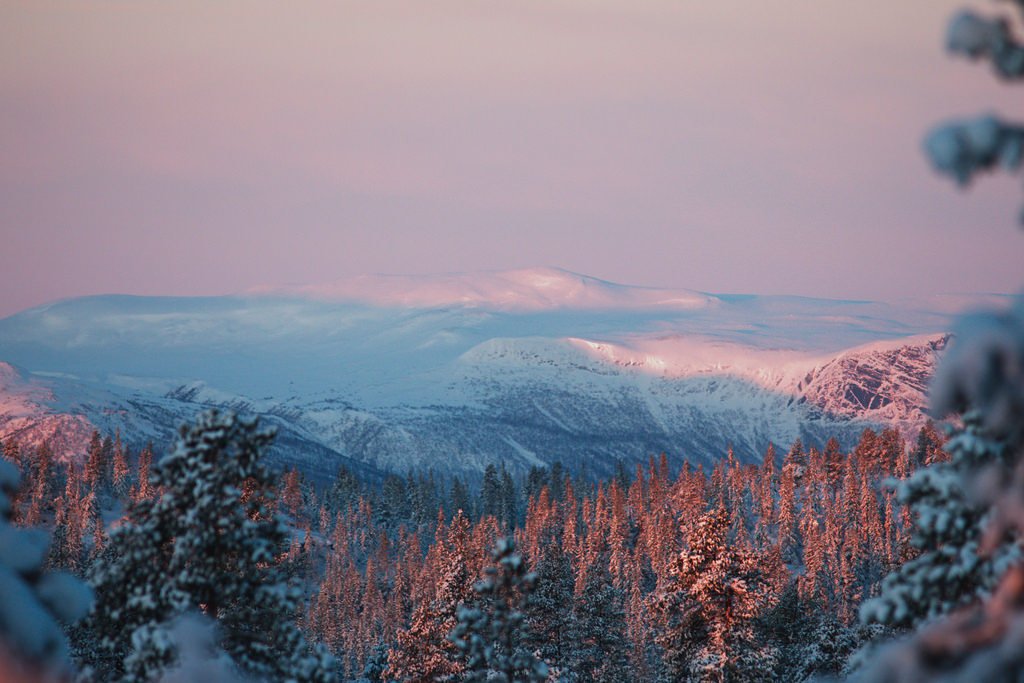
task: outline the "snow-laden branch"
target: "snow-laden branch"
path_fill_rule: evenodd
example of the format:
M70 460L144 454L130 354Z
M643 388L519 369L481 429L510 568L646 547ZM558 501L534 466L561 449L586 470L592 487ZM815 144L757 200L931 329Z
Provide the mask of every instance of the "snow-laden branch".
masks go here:
M966 9L955 16L948 27L946 39L947 50L956 54L962 54L971 59L987 58L992 62L994 70L1001 78L1009 80L1024 78L1024 46L1014 39L1009 22L1003 18L990 19Z
M958 324L956 341L939 367L932 387L931 398L933 414L937 417L974 410L980 412L983 426L989 433L999 438L1019 439L1024 428L1021 420L1024 415L1024 295L1020 295L1009 311L981 313L963 317Z
M951 176L961 185L968 185L976 173L995 169L998 165L1010 172L1018 171L1024 159L1024 126L1006 123L991 115L984 115L972 120L947 122L935 128L927 135L924 144L926 154L937 170Z

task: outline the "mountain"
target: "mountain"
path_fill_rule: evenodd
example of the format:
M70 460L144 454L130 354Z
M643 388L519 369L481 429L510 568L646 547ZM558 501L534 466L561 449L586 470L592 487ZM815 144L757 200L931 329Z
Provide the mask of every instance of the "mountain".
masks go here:
M716 298L697 292L621 285L555 268L550 267L492 272L462 273L442 275L363 275L326 284L270 288L262 287L251 290L252 294L272 294L335 301L355 301L381 306L409 308L438 308L456 306L479 307L491 310L526 312L548 310L634 310L641 309L688 310L714 305Z
M697 463L712 463L731 445L741 459L758 460L770 440L785 446L798 437L815 444L834 434L849 445L864 428L894 424L910 433L924 421L925 388L948 337L949 307L942 299L887 303L767 296L723 295L619 285L550 267L503 272L436 276L371 276L316 286L262 288L234 296L177 298L110 295L61 301L0 319L0 433L35 441L55 435L63 457L77 456L74 447L91 428L119 429L130 442L168 442L175 428L205 406L222 406L262 415L280 430L275 457L326 478L343 462L370 477L419 466L476 476L488 462L504 462L516 469L557 460L598 473L662 452Z

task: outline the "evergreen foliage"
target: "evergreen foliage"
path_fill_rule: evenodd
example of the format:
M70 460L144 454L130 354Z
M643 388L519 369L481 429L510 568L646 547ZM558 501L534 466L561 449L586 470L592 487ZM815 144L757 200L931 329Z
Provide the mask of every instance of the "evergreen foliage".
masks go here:
M659 641L665 651L669 666L678 678L714 681L758 681L765 671L774 668L774 654L770 648L756 642L754 635L754 621L767 599L766 580L761 571L757 555L745 548L731 543L728 537L729 515L722 506L702 516L687 536L687 547L678 555L671 569L672 580L659 600L658 607L666 623Z
M112 534L108 548L92 570L91 579L97 594L97 604L88 626L98 646L95 653L85 655L103 680L151 681L177 656L166 626L171 619L191 611L200 611L218 622L222 648L241 671L254 676L293 681L329 681L327 656L309 649L294 622L300 594L281 580L274 560L283 550L285 529L271 512L276 481L260 460L273 432L260 429L257 422L212 410L199 416L195 425L182 428L176 448L154 467L151 484L161 491L158 498L140 500L132 508L125 523Z
M93 596L87 587L68 573L44 571L49 539L42 530L15 528L10 522L13 494L17 490L20 478L16 467L10 462L0 460L0 680L28 677L34 674L61 675L70 671L69 644L61 626L78 621L88 610Z
M449 637L462 653L465 661L465 675L463 679L466 683L539 683L548 677L548 666L525 648L524 644L529 641L525 613L536 587L537 575L527 570L526 564L516 550L515 541L511 538L500 538L493 552L494 566L485 569L486 577L472 587L477 597L473 604L460 606L457 613L458 624Z
M495 515L473 515L469 503L484 511L479 489L424 473L388 477L383 483L361 481L343 468L334 483L318 490L291 469L278 482L267 471L214 475L210 463L197 455L192 465L177 451L152 465L152 445L143 449L129 472L131 504L108 540L101 521L127 504L115 485L101 501L81 470L55 461L47 450L22 449L33 492L20 501L23 517L53 518L54 534L48 565L106 577L99 583L101 604L92 621L71 633L81 671L99 680L140 680L180 668L175 662L189 655L189 644L178 642L196 612L206 612L208 641L218 648L217 662L244 674L232 641L280 646L273 660L286 663L295 623L308 639L323 643L336 657L334 666L313 656L331 680L456 681L481 675L448 637L467 608L476 617L463 626L487 630L491 596L475 593L472 580L491 565L494 543L512 531L523 571L538 576L528 601L506 603L523 616L516 652L546 665L551 681L742 680L754 674L795 682L844 670L847 654L875 634L850 624L862 596L875 593L880 567L892 567L908 552L909 516L895 512L895 499L881 490L883 479L913 472L919 460L895 433L866 431L849 456L836 444L790 448L778 476L772 447L760 466L743 465L731 451L709 474L685 465L673 479L665 456L604 483L588 484L538 467L518 481L496 466L491 477ZM268 637L257 601L238 608L226 604L223 590L210 597L213 583L243 593L230 576L205 583L189 576L215 571L242 571L242 564L187 562L174 549L183 538L197 557L233 557L236 534L212 542L191 535L211 514L228 526L269 524L278 531L244 537L265 548L254 568L284 596L271 602L290 611L285 638ZM749 609L709 599L716 575L721 591L746 592ZM950 463L933 429L922 437L935 463ZM225 475L233 478L227 499L212 494L217 488ZM697 567L684 582L679 571L683 554ZM780 535L780 509L791 521L791 536ZM38 496L64 482L50 504ZM248 667L248 674L273 679L276 675ZM744 574L753 557L757 577ZM244 437L258 449L266 445L252 436ZM164 543L145 541L158 531ZM682 636L672 628L689 624Z
M575 613L568 657L568 667L578 680L605 683L623 683L630 680L628 665L630 648L626 630L625 593L613 585L608 567L608 552L600 552L593 557L584 574L582 589L575 597Z

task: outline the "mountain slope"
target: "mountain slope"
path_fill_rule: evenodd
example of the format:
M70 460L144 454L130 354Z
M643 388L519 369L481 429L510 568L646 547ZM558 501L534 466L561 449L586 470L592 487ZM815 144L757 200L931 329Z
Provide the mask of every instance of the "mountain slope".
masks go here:
M661 451L696 462L712 462L731 444L742 459L759 459L769 440L785 445L799 436L815 444L833 434L849 442L866 426L897 424L909 432L923 421L924 389L946 340L947 315L918 304L899 306L869 302L705 294L622 286L552 268L475 275L365 278L320 287L268 289L230 297L186 298L103 296L59 302L0 320L0 358L13 363L0 389L0 437L15 433L39 441L63 419L80 430L120 428L128 440L166 440L175 426L205 406L224 406L261 414L281 430L276 456L328 476L340 462L362 463L369 472L427 466L446 472L479 473L488 462L502 461L517 469L558 459L589 470L608 471L618 459L640 460Z

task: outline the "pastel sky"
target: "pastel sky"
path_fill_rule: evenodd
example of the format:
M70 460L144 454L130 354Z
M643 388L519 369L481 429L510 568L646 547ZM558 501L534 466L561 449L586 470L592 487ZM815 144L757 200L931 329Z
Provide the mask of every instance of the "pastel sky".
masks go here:
M245 0L186 2L33 2L0 3L0 316L58 298L96 293L219 294L263 284L312 283L368 272L422 273L553 265L619 282L710 291L885 299L942 292L1015 291L1024 283L1024 237L1014 225L1023 197L1019 180L993 175L964 194L931 172L919 151L922 134L937 121L991 110L1021 117L1024 91L999 84L986 66L950 59L942 52L942 34L957 0L760 0L752 2L676 0L380 0L280 3Z

